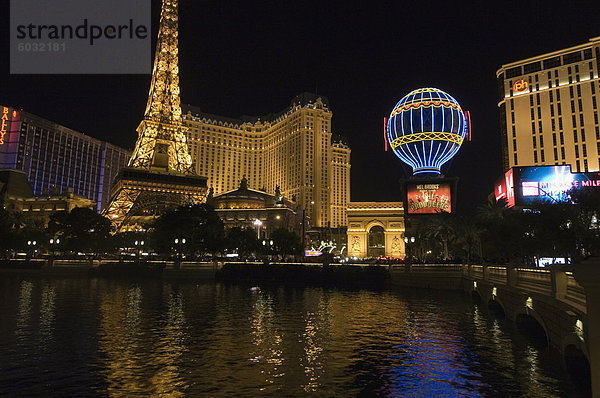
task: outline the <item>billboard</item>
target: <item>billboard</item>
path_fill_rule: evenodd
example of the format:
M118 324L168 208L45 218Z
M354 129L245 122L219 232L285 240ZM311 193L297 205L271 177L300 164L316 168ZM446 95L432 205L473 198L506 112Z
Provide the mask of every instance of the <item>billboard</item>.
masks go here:
M407 199L407 210L408 214L427 214L443 212L451 212L451 182L425 182L423 183L407 183L406 187Z
M514 178L513 169L509 169L505 174L505 175L496 182L494 192L496 201L501 199L505 199L509 207L515 206L514 185Z
M593 187L600 190L600 173L596 172L580 173L572 173L569 165L559 166L520 167L509 169L503 178L495 184L495 200L506 198L510 206L524 206L531 205L537 202L570 202L569 190L587 187Z

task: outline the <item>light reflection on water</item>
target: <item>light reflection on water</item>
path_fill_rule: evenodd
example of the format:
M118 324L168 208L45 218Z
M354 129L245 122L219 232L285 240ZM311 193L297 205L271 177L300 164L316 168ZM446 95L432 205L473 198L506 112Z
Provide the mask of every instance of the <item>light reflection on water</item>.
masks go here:
M0 395L98 395L115 397L137 395L172 396L224 396L287 395L347 396L360 395L399 396L577 396L577 391L560 369L558 355L532 344L505 320L494 318L486 309L455 293L423 291L385 292L329 290L318 288L251 287L213 283L173 283L154 281L59 279L47 280L0 277L0 320Z

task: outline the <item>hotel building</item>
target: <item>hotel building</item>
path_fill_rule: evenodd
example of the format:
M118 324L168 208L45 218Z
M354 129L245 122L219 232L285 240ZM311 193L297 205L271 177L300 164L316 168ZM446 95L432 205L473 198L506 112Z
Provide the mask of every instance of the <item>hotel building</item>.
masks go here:
M188 129L187 136L188 144L197 174L208 177L208 186L214 190L214 194L220 194L236 189L244 176L250 186L273 194L279 185L282 195L297 202L307 213L314 227L337 227L347 225L346 211L350 196L350 148L343 139L332 137L331 126L332 113L326 97L305 93L293 98L290 106L280 113L259 118L247 117L231 118L207 114L192 106L183 106L183 122Z
M94 201L99 212L108 202L112 181L120 169L126 165L132 152L93 138L40 117L15 108L0 106L2 122L0 132L0 169L15 169L24 171L35 195L67 195L67 193L82 196Z
M513 166L570 165L573 172L599 171L600 143L600 134L598 114L598 103L600 99L600 37L596 37L583 44L503 65L497 72L501 121L503 164L504 172Z

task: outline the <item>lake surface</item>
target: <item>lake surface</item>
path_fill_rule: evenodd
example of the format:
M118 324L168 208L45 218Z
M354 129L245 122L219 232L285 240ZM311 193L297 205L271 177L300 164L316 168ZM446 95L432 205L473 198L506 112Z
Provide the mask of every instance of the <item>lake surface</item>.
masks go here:
M580 394L561 367L559 355L524 336L508 321L495 318L485 307L458 293L421 290L374 291L262 286L258 288L239 284L95 279L44 279L32 277L0 276L0 396L247 396L387 396L418 397L431 396L576 397Z

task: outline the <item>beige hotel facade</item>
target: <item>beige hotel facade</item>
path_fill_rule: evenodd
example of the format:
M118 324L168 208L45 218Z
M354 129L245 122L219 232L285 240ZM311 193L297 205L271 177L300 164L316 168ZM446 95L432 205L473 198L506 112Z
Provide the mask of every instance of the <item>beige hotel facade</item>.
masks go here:
M231 118L207 114L192 106L182 106L183 122L187 129L187 142L198 175L208 177L208 187L213 189L215 195L238 189L240 179L246 177L250 188L263 189L272 195L278 185L285 198L294 199L310 216L312 227L335 227L347 225L346 211L350 200L350 148L342 138L333 135L331 125L332 114L326 97L303 93L292 100L291 105L280 113L258 118L249 117Z
M503 65L497 72L498 89L500 102L503 166L505 171L512 167L547 165L570 165L573 172L599 171L600 143L600 135L598 111L598 103L600 99L600 37L596 37L583 44L522 60Z

